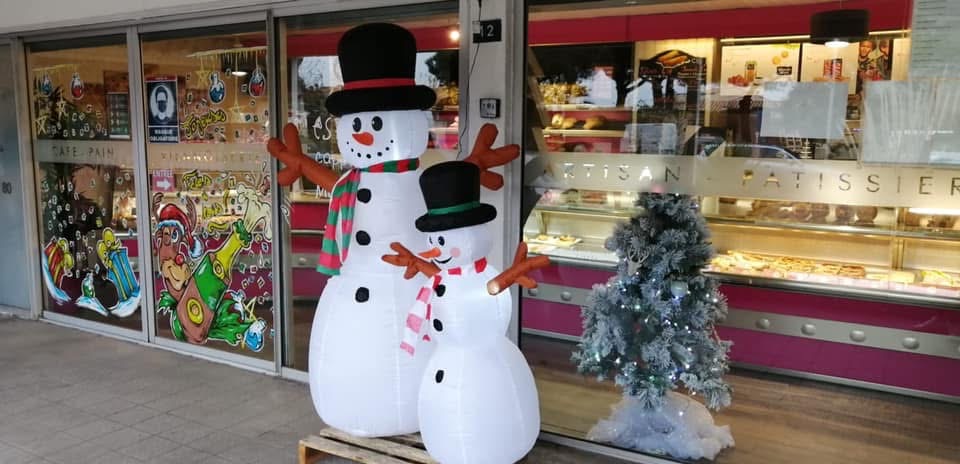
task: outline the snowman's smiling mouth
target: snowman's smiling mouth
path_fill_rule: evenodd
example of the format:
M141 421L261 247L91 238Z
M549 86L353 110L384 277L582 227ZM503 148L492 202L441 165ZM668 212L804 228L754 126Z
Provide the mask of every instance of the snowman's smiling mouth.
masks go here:
M441 260L435 259L432 261L436 264L446 264L450 262L453 258L454 257L450 257L445 260Z
M354 144L349 141L346 142L348 146L351 146L350 150L351 154L355 154L357 158L366 158L368 159L381 158L389 155L395 143L395 140L390 140L381 150L374 152L366 152L363 145L367 145L361 143L361 147L357 148L351 148ZM372 147L368 146L366 148L372 149Z

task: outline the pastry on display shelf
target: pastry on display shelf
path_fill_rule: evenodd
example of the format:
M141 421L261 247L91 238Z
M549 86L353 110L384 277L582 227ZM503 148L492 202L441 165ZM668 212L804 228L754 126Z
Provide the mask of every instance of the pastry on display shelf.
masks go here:
M603 191L584 191L580 193L580 202L584 204L605 204L607 201L607 192Z
M583 128L589 130L599 129L603 127L607 123L607 119L605 117L598 115L588 117L585 122Z
M829 205L822 203L813 203L811 206L811 215L810 222L819 223L826 223L826 219L830 212L830 208Z
M834 211L836 224L849 224L853 220L855 213L854 208L850 206L846 205L837 205Z
M568 248L582 241L580 238L570 235L563 235L557 236L546 234L538 234L536 237L529 239L530 242L545 245L550 245L554 247L561 247Z
M856 224L861 225L873 225L876 218L878 214L878 208L873 206L861 206L856 208Z
M927 225L928 228L951 229L953 228L956 222L957 218L956 216L948 215L936 215L931 217Z
M786 278L790 273L796 273L859 278L863 278L867 275L866 270L863 266L857 265L819 262L811 259L788 257L778 257L735 251L728 251L727 255L719 255L712 260L711 265L713 270L722 272L729 271L734 273L741 272L770 272L772 277Z
M960 276L955 277L945 272L934 270L920 270L921 278L921 282L925 284L944 286L960 286Z
M884 281L894 283L907 284L911 284L915 282L916 276L913 272L905 271L888 271L890 272L869 273L864 277L868 280L873 280Z
M811 214L811 203L794 203L792 207L791 218L797 221L806 221Z
M587 90L584 86L577 84L555 83L540 83L539 86L544 103L549 104L567 104L573 99L579 98L587 95Z
M570 129L574 127L577 123L578 122L576 118L571 117L568 117L564 118L561 124L561 129Z

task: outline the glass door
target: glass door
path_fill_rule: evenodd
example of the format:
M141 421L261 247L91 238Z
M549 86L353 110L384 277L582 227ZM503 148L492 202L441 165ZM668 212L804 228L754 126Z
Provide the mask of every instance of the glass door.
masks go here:
M343 81L337 54L337 45L344 32L357 25L374 22L391 22L410 30L417 41L416 84L431 86L437 94L437 101L425 115L429 119L430 131L428 148L420 159L421 168L456 157L458 147L459 90L458 85L459 51L459 34L456 2L442 2L435 4L293 17L280 20L282 116L298 128L301 148L320 163L339 172L348 169L337 143L337 119L325 107L326 98L333 92L342 89ZM327 282L327 276L316 271L328 209L330 194L304 177L293 183L284 202L284 240L283 253L286 293L292 297L285 306L284 322L285 328L284 366L307 371L311 328L319 298Z
M37 165L38 210L43 283L45 290L43 309L47 318L55 319L66 316L69 321L81 324L92 322L140 332L142 328L140 277L137 270L138 254L132 144L130 137L130 105L127 46L124 35L30 44L26 46L33 149Z
M269 133L269 93L265 23L244 24L141 35L148 176L151 199L151 249L153 258L157 339L169 339L268 361L274 360L272 236L270 158L265 148Z

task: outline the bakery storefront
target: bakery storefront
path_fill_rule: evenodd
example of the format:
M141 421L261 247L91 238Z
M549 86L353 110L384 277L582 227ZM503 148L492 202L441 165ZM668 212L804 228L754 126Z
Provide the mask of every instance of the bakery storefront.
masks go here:
M719 280L729 309L716 334L734 344L730 348L732 404L713 415L718 425L730 425L737 446L719 453L718 462L935 462L960 457L950 430L957 428L960 368L960 175L954 130L941 111L953 84L927 46L934 32L910 29L936 14L928 1L843 2L843 8L866 8L869 26L861 38L826 45L810 32L814 14L839 7L836 2L756 2L734 9L721 6L730 2L673 2L633 6L535 2L528 6L523 236L534 252L550 256L553 264L538 275L541 287L523 292L521 346L538 377L545 433L597 441L612 436L597 425L623 397L617 382L582 376L571 357L581 351L581 334L596 321L584 318L581 307L590 305L593 285L613 285L624 250L608 249L614 226L640 213L635 203L643 191L696 195L717 253L705 271ZM630 423L620 423L621 446L630 446Z
M730 405L712 413L715 424L729 427L736 444L717 453L717 462L951 462L960 454L960 155L950 41L943 39L946 2L929 0L732 0L643 2L462 0L387 6L376 2L280 2L205 8L115 24L8 33L19 116L3 128L16 127L24 176L25 234L34 278L27 297L44 319L303 381L306 377L312 324L327 278L315 271L331 194L303 177L288 187L277 187L278 166L265 147L286 122L296 125L303 151L338 172L344 167L326 97L343 87L336 44L347 29L366 22L389 21L409 29L418 41L416 82L433 87L439 98L431 110L429 145L421 166L466 156L481 124L492 121L502 130L498 144L522 143L524 160L506 168L506 189L482 201L497 205L501 238L490 261L506 268L519 240L552 264L534 273L539 288L519 291L512 332L537 378L544 439L638 462L661 462L678 458L597 432L624 395L615 380L577 371L593 286L609 283L625 256L607 243L616 226L644 213L636 201L648 193L691 196L705 219L716 256L702 269L718 282L729 311L717 325L716 338L732 342L725 381L733 389ZM845 17L829 38L811 30L815 15L841 8L866 10L866 16ZM501 18L502 39L476 44L464 23ZM480 118L480 97L502 99L497 118Z

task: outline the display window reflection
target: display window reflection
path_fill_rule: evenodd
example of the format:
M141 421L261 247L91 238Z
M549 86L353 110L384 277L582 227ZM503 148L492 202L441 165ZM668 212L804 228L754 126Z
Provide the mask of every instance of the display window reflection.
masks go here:
M343 85L336 45L345 31L354 26L369 22L388 22L398 24L413 33L417 43L415 83L433 88L437 95L436 103L424 115L429 121L429 146L420 160L421 169L456 156L459 146L459 37L455 4L444 2L429 7L402 7L373 10L361 18L354 14L291 17L280 21L284 86L282 100L286 121L297 127L303 152L339 173L349 169L337 145L337 119L325 108L325 100L332 93L342 89ZM284 215L288 220L290 245L284 252L289 269L291 302L284 317L287 336L284 355L285 365L301 370L307 370L310 333L318 299L326 284L327 276L316 271L328 209L330 194L303 177L291 186Z
M141 293L138 266L136 191L134 182L132 145L130 141L129 86L125 39L121 36L52 43L31 44L26 48L33 147L37 168L42 279L45 290L44 310L139 331L141 327Z
M955 371L960 360L954 343L960 287L958 208L949 187L957 175L956 120L944 102L955 94L952 79L943 80L941 63L913 53L927 18L939 14L921 1L886 0L828 5L779 0L736 10L711 2L590 7L546 1L528 5L523 236L532 253L551 257L551 266L536 275L540 288L522 293L520 343L538 382L544 431L677 459L715 457L716 462L882 461L897 453L901 460L926 461L953 453L948 423L920 412L936 409L956 416L960 388L942 372ZM711 413L717 425L729 425L736 446L706 426L693 438L670 442L683 420L673 413L669 427L648 427L653 408L626 410L658 386L688 395L680 404L711 403L710 394L683 368L660 375L665 359L703 361L709 349L679 345L656 345L688 330L684 311L643 312L649 307L685 308L698 298L728 305L726 317L717 320L715 340L730 341L730 369L722 379L733 388L730 405ZM645 208L653 194L677 195L707 227L712 256L678 250L650 254L654 242L693 232L668 215ZM866 33L829 43L813 35L814 15L839 8L869 10ZM659 275L664 256L703 261L695 281L679 283L677 272ZM884 429L898 429L903 440L877 447L867 438ZM840 437L823 437L820 419L851 432ZM709 279L720 284L716 292L699 286ZM700 252L702 244L689 238L688 247ZM682 414L703 416L688 407Z
M142 36L148 179L151 198L151 244L155 274L157 334L166 338L268 360L273 360L273 268L271 260L273 241L270 198L271 180L266 144L269 128L269 91L264 27L263 23Z

